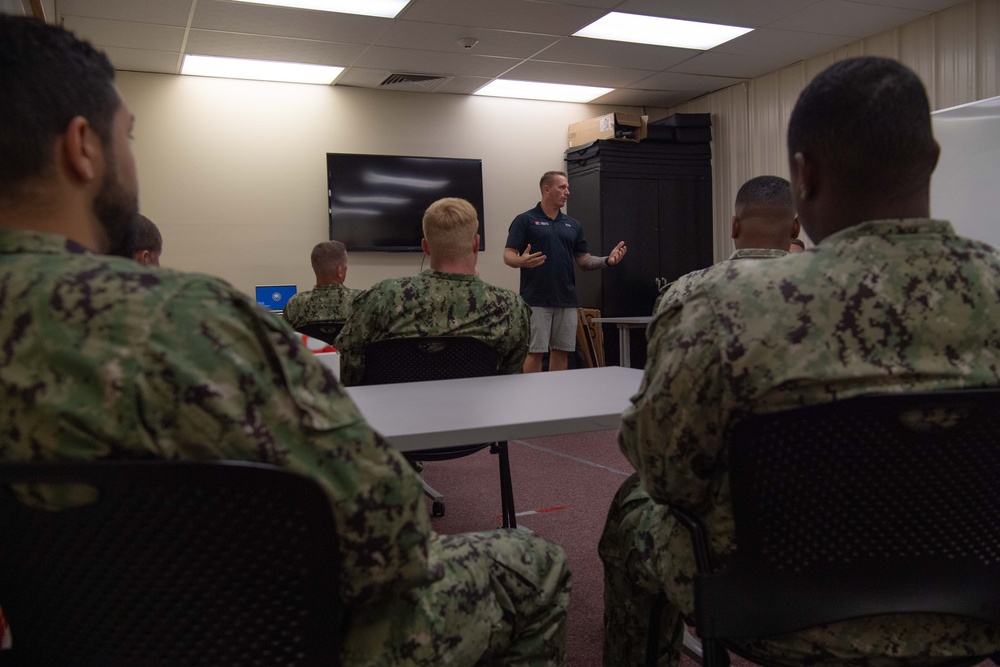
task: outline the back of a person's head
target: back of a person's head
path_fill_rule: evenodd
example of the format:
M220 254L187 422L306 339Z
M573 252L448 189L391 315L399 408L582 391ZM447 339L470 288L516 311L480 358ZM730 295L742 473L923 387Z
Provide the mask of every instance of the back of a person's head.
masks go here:
M929 104L924 86L915 73L897 61L876 57L858 57L837 62L818 75L801 93L789 121L787 140L790 157L800 152L810 161L827 166L841 184L860 195L875 194L884 197L926 186L936 162L937 150L932 134Z
M3 98L0 109L0 198L13 197L25 183L42 174L52 158L52 144L75 116L85 117L106 146L110 145L112 122L120 101L113 84L114 70L107 58L87 43L78 40L66 30L33 18L0 15L0 88Z
M317 277L318 282L328 282L334 279L336 271L347 264L347 251L344 243L332 240L318 243L314 246L310 257L313 270Z
M112 254L120 254L127 258L133 259L141 264L152 265L158 265L163 245L162 236L156 225L148 217L138 213L133 224L129 247L120 253L116 252Z
M740 225L740 235L737 239L737 246L741 248L767 248L779 250L787 249L790 239L798 233L790 185L786 179L777 176L765 175L752 178L742 185L738 191L735 202L735 215Z
M458 198L445 198L436 201L430 205L423 216L422 225L423 233L433 257L444 260L455 260L473 252L475 237L478 231L478 215L475 208L466 200Z

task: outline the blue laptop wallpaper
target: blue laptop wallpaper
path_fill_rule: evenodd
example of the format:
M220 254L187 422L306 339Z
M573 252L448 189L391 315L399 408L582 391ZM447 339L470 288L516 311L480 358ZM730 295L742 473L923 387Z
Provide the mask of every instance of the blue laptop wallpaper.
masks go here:
M295 294L297 289L295 285L271 285L269 286L255 286L255 292L256 302L262 307L272 311L282 311L288 300Z

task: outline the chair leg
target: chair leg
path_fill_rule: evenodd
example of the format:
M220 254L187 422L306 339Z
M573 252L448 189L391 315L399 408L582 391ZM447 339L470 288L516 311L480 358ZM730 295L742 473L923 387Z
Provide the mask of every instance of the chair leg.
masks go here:
M660 635L659 628L663 610L666 604L666 595L660 592L655 598L651 607L647 628L647 638L645 667L657 667Z
M444 496L428 484L425 480L421 479L422 486L424 494L430 499L432 500L432 517L439 517L444 516L445 511L444 500Z
M503 527L515 529L517 528L514 506L514 502L508 452L508 444L506 440L491 444L491 453L497 453L499 458L501 498Z

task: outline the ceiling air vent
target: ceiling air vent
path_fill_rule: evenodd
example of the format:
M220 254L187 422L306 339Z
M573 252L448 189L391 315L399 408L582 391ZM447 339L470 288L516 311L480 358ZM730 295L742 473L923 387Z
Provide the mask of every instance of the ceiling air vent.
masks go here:
M452 80L454 77L430 75L409 74L401 73L393 73L386 77L379 85L379 87L389 87L398 90L405 90L423 92L427 92L432 91Z

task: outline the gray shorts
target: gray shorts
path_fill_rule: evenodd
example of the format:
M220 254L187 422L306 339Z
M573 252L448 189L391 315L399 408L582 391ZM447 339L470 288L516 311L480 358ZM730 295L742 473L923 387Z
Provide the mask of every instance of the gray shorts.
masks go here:
M575 351L578 313L576 308L537 307L531 306L531 336L529 348L529 353L544 353L553 349L571 352Z

